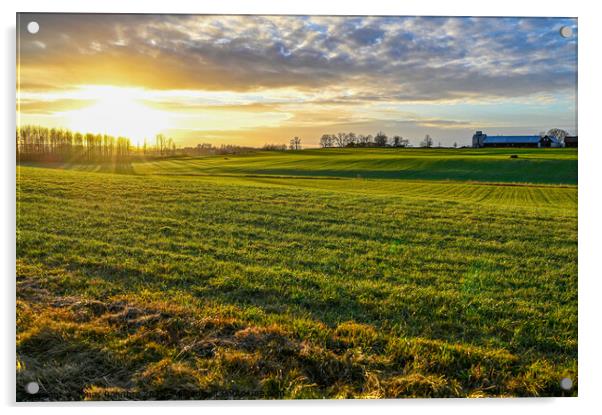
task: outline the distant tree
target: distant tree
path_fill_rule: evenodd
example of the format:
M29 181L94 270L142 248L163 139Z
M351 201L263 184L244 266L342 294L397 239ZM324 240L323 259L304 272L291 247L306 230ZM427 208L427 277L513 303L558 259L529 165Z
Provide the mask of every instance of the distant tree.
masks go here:
M122 157L128 154L129 152L130 143L128 139L124 137L117 137L116 142L116 154L118 157Z
M157 134L155 138L156 142L156 147L160 154L163 155L166 148L166 144L167 140L165 136L162 134Z
M42 127L38 128L38 151L42 153L47 153L48 146L49 142L50 134L49 129L41 128Z
M173 155L175 155L176 151L176 147L175 143L172 138L168 138L166 142L166 153Z
M48 143L47 148L47 152L51 154L57 152L58 152L59 142L58 144L57 135L57 129L53 128L51 128L48 134Z
M94 134L88 133L86 133L84 137L86 145L87 155L88 160L92 160L95 151Z
M290 141L290 149L293 150L300 150L301 148L301 140L299 137L295 136Z
M409 144L409 140L403 138L403 137L397 135L393 137L393 146L396 147L407 147Z
M320 141L319 143L321 148L326 148L328 147L329 135L327 134L323 134L320 139Z
M457 142L454 142L453 145L454 148L457 148Z
M356 145L357 143L357 137L355 133L351 132L349 132L346 136L346 146L350 146L352 147Z
M70 130L66 130L64 134L64 144L65 152L66 152L68 156L72 156L74 153L74 149L73 145L74 141L74 135Z
M83 147L84 139L83 135L79 132L75 132L73 135L73 141L75 148L75 153L80 156L83 151Z
M361 134L357 136L357 139L358 145L363 146L367 146L370 142L371 138L372 137Z
M270 151L282 151L286 150L287 146L284 144L265 144L262 148L263 150Z
M38 126L23 126L16 129L18 160L62 161L69 160L80 160L84 159L89 161L112 160L114 141L113 136L89 133L83 134L62 128L46 128Z
M105 135L102 136L102 152L105 157L108 157L108 155L110 151L110 136L109 136L105 134Z
M326 148L331 147L334 145L334 138L332 135L328 134L323 134L321 138L320 139L320 145L322 148Z
M384 147L387 145L388 139L387 135L384 132L380 131L379 131L374 138L374 141L376 145L380 147Z
M556 137L560 142L564 142L565 137L569 135L567 131L557 128L552 128L544 135Z
M347 135L343 132L338 132L334 137L334 141L337 147L344 147L346 144Z
M424 147L429 148L433 146L433 140L429 134L426 134L424 139L421 143L421 147Z

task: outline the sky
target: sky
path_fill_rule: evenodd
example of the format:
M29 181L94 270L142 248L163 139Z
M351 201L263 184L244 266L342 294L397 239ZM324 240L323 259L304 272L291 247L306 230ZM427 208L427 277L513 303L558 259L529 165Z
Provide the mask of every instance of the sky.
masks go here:
M489 134L537 134L555 127L577 134L577 18L545 18L398 17L154 15L26 14L18 16L17 120L20 125L31 124L130 137L137 144L161 132L173 138L180 147L204 143L261 146L268 143L287 143L293 135L301 138L304 147L317 147L321 134L353 131L358 134L400 135L416 145L428 134L441 145L468 145L476 129ZM28 22L37 21L40 28L34 35L27 31ZM570 39L559 35L563 25L574 29Z

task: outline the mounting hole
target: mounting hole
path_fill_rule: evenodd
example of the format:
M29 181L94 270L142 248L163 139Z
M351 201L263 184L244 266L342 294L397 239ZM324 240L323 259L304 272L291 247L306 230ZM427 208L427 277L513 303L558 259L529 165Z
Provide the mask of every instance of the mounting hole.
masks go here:
M573 31L571 27L567 26L564 26L560 28L560 35L565 38L568 38L572 36L573 35Z
M36 382L30 382L26 384L25 389L26 392L33 395L38 393L40 388L38 383Z
M40 28L39 24L35 21L32 21L27 24L27 31L31 34L37 34Z
M565 390L571 390L573 386L573 382L571 378L565 377L566 378L562 378L560 382L560 387Z

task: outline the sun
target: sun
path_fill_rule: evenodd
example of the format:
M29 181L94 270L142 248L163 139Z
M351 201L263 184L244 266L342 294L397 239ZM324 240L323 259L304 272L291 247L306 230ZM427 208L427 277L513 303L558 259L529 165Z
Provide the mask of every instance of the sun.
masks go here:
M87 107L65 113L69 128L76 131L108 134L115 136L123 136L129 138L134 145L141 144L146 139L152 141L156 135L169 128L169 117L166 112L154 109L144 104L145 91L137 88L126 88L110 86L89 86L81 88L81 96L93 101L93 104Z

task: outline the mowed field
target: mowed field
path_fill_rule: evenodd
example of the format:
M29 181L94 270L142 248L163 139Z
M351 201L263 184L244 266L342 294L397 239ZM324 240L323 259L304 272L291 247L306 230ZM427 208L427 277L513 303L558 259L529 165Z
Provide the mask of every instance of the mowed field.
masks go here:
M453 180L460 181L577 184L577 149L425 149L413 148L397 150L393 149L348 149L330 148L287 152L252 152L246 155L205 157L182 157L165 160L115 166L111 164L97 165L54 165L58 167L90 171L115 172L129 174L190 175L268 175L275 176L367 178L378 179ZM517 155L517 159L510 159L510 155Z
M340 398L550 396L577 395L577 151L568 149L498 150L327 150L186 158L116 165L22 165L17 167L17 400ZM26 395L23 385L34 380L42 386L37 396ZM576 383L571 391L562 391L558 382L568 376Z

